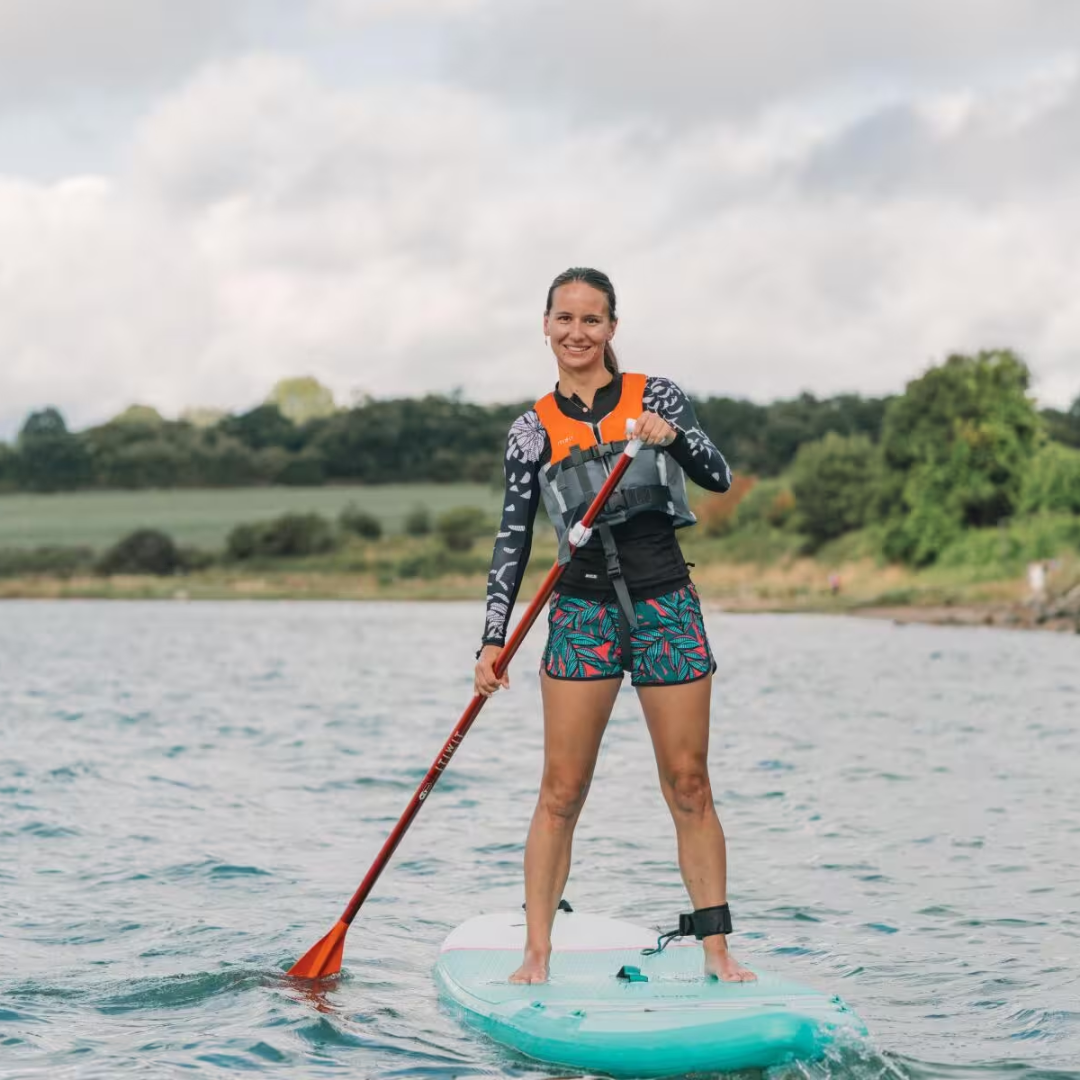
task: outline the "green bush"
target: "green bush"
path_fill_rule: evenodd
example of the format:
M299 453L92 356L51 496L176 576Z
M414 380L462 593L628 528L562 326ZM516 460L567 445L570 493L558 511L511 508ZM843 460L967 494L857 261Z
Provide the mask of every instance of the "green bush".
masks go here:
M917 565L929 565L967 529L991 526L1012 516L1018 508L1023 480L1036 448L1041 420L1027 394L1029 371L1015 354L1006 350L969 356L955 355L907 385L904 395L892 400L886 411L881 440L884 472L878 511L887 524L885 551L888 557Z
M17 490L19 481L19 458L16 452L7 444L0 442L0 492Z
M923 497L905 516L893 515L890 519L882 540L883 553L887 559L919 567L929 566L952 544L958 541L965 533L959 516L949 504L945 493L941 491L939 503Z
M325 517L316 513L284 515L264 525L262 531L262 554L282 557L316 555L333 550L338 544L332 525Z
M192 545L183 545L178 549L182 568L187 571L197 571L209 568L217 561L213 553Z
M417 505L410 510L404 520L404 531L407 535L417 537L429 535L432 530L432 521L429 509L421 505Z
M764 565L796 556L802 552L805 541L792 531L774 528L763 522L756 522L734 528L725 535L713 538L694 529L686 530L687 536L679 541L688 560L700 564L716 561Z
M455 552L443 547L438 547L404 557L396 565L395 570L398 577L408 579L418 578L429 580L451 573L466 574L486 571L488 567L487 559L478 555L472 555L465 552Z
M816 548L814 552L815 557L825 565L837 566L847 562L870 560L880 563L882 559L882 528L880 523L847 533Z
M299 514L293 513L283 515L269 522L246 523L236 526L229 534L226 545L227 554L230 559L240 561L260 557L275 558L304 556L320 554L333 550L337 545L334 529L327 519L316 513Z
M326 476L325 463L321 455L315 452L305 452L289 458L283 465L273 478L275 483L290 486L317 486L324 483Z
M918 599L919 593L917 589L911 588L899 588L885 591L873 599L875 605L905 607L911 605Z
M97 568L102 575L127 574L147 574L159 576L168 576L184 568L180 553L172 538L159 530L145 528L134 531L109 548L98 561Z
M783 528L792 521L795 507L795 500L787 480L775 479L759 480L738 505L735 521L735 528L749 527L764 523L774 528Z
M0 549L0 577L17 577L29 575L48 575L62 577L70 577L76 574L91 572L94 564L94 553L91 548L80 546L42 546L32 549L10 548Z
M475 507L458 507L447 511L438 518L435 525L436 531L446 548L451 551L465 552L471 549L475 540L487 533L490 528L483 510Z
M359 508L356 504L350 503L341 512L338 519L339 527L344 531L369 540L377 540L382 536L383 530L380 520L370 513Z
M1042 415L1050 438L1075 448L1080 448L1080 395L1072 403L1068 410L1046 409L1042 410Z
M243 444L210 428L192 452L192 468L205 486L242 486L257 483L260 479L258 454Z
M822 439L799 447L791 473L791 490L794 496L794 527L816 546L864 526L877 494L879 475L875 447L866 435L843 436L830 432Z
M259 552L262 525L255 523L243 523L236 526L229 532L226 542L226 551L227 557L233 560L242 561L256 556Z
M480 452L469 455L462 464L459 474L455 479L463 478L469 481L479 483L489 483L493 475L497 472L499 476L500 488L502 484L502 453L494 452L488 453Z
M38 412L31 413L22 427L17 441L19 479L23 488L45 492L72 490L85 486L92 477L92 461L86 448L78 436L68 431L65 421L57 409L49 407Z
M996 528L969 530L942 551L938 563L944 567L1000 567L1014 573L1020 572L1025 565L1032 561L1053 558L1065 552L1080 551L1080 517L1069 514L1040 514L1026 518L1017 518Z
M1031 461L1024 479L1020 503L1021 513L1055 512L1080 514L1080 451L1052 442L1041 448Z
M191 454L160 436L124 445L112 446L94 457L96 477L103 486L111 488L136 489L149 487L170 488L183 483L190 473Z

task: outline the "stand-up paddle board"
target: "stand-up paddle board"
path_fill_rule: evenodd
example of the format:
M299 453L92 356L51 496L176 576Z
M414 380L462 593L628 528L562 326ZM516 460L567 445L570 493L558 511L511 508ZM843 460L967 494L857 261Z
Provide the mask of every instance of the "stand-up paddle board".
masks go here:
M841 1035L865 1036L865 1027L840 998L759 971L754 983L725 983L703 975L701 946L694 940L673 942L655 956L642 953L657 944L657 933L628 923L581 913L559 912L555 920L549 983L537 985L512 985L507 978L521 963L526 923L523 912L482 915L454 929L445 941L434 973L444 996L463 1011L465 1021L501 1043L542 1062L618 1076L658 1077L688 1072L768 1067L796 1059L816 1059Z

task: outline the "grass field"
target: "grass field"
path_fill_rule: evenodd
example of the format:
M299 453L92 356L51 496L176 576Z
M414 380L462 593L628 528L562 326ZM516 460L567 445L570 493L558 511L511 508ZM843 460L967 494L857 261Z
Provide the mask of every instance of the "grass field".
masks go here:
M388 533L401 532L405 516L416 506L425 506L434 517L451 507L478 506L496 518L501 506L501 492L482 484L402 485L298 488L282 487L223 489L82 492L41 495L0 495L0 547L36 547L46 545L87 545L100 550L138 527L153 527L170 534L177 542L207 549L221 548L230 529L239 523L273 518L287 512L318 512L333 519L350 502L379 518Z

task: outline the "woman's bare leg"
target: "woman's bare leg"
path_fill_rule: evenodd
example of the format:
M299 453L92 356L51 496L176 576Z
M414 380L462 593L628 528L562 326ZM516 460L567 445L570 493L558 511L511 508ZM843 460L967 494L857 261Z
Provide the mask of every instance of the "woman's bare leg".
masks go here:
M707 766L711 685L711 675L689 683L663 687L638 687L638 692L653 743L661 787L676 828L679 863L685 885L695 909L726 904L726 846L723 831L715 809ZM725 935L711 935L703 940L706 972L726 981L751 981L757 977L728 954Z
M527 937L523 964L509 977L512 982L531 983L547 981L551 944L551 926L569 874L573 833L588 791L602 738L621 682L617 678L588 681L555 680L540 672L544 712L544 769L538 800L529 831L524 858Z

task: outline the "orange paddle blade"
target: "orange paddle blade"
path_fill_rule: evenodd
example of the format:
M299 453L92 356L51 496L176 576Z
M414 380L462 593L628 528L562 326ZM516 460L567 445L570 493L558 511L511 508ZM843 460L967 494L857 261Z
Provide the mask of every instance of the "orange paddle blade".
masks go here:
M300 978L317 979L338 974L341 969L344 941L349 924L340 919L326 936L322 938L289 969L287 975Z

